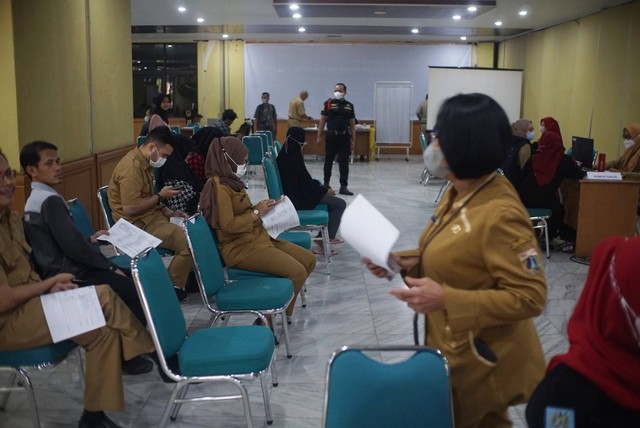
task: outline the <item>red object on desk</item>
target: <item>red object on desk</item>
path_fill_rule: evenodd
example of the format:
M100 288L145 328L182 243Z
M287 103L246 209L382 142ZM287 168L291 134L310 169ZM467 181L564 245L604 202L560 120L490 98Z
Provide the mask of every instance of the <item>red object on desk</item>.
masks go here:
M605 171L606 155L605 153L600 153L598 156L598 162L597 169L600 173L601 172Z

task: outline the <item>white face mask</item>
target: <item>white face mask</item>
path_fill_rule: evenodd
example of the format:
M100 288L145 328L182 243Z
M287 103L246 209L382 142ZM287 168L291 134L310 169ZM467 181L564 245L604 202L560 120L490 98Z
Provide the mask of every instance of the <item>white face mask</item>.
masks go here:
M535 132L533 131L529 131L526 136L527 139L532 141L535 136Z
M246 174L247 170L247 164L243 164L241 165L237 165L237 169L235 173L235 175L239 178L241 178Z
M339 100L340 100L344 98L344 93L342 92L337 91L335 92L334 93L334 97Z
M438 178L444 178L448 175L450 171L448 166L442 164L444 159L444 156L440 147L435 147L436 144L430 144L424 152L423 157L424 163L428 171L434 176Z
M158 159L154 161L151 157L148 164L153 168L160 168L165 164L167 159L159 155L156 148L156 153L158 153Z
M144 122L147 123L149 122L150 118L149 116L145 116L144 118Z
M634 145L635 143L633 139L624 139L623 143L626 149L628 149Z

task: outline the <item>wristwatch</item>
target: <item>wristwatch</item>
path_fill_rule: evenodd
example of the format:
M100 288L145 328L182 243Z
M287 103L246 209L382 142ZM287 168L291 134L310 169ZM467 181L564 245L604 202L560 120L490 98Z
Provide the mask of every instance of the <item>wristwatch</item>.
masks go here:
M260 213L259 210L255 209L253 210L253 214L259 217L260 217Z

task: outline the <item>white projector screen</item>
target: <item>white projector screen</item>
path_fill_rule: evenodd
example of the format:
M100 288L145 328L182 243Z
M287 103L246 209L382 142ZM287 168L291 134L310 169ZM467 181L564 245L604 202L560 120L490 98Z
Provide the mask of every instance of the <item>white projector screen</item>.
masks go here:
M511 123L519 119L521 112L522 70L508 70L465 68L429 67L428 74L429 92L427 123L427 128L432 129L436 121L437 114L443 101L450 97L458 94L473 93L482 93L490 96L496 100L505 111Z

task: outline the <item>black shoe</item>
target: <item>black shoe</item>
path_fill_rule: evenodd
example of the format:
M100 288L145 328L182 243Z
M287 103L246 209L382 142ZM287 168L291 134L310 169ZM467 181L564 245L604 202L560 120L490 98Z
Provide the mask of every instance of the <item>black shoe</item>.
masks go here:
M325 181L324 186L326 189L331 189L331 187L329 183L327 181L326 183Z
M339 194L352 196L354 193L348 190L349 189L345 186L341 186L339 192Z
M82 428L122 428L110 419L102 412L89 412L85 411L82 416L77 427ZM94 414L100 413L100 415L96 415ZM88 416L91 414L95 416Z
M140 356L137 356L132 359L121 363L122 372L126 374L133 375L137 375L146 373L150 372L153 368L153 362L147 359Z
M179 301L183 301L184 300L188 297L188 293L185 290L185 289L177 287L174 287L174 290Z

